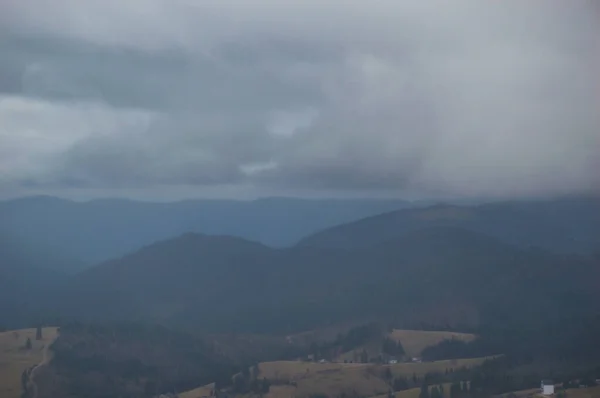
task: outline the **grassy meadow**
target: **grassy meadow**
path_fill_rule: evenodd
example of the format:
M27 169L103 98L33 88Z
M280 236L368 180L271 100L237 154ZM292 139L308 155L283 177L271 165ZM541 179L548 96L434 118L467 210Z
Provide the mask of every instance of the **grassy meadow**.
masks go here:
M22 391L21 386L21 376L23 371L40 363L44 358L44 351L58 336L58 328L54 327L47 327L42 330L42 340L36 341L36 329L34 328L9 331L0 333L0 397L5 398L19 398ZM27 338L30 338L32 345L32 350L25 350Z
M350 394L354 392L362 396L386 396L390 386L384 379L383 374L388 367L395 378L401 376L409 378L414 374L420 377L431 371L444 372L446 369L464 367L468 368L482 364L487 358L474 358L449 361L440 361L424 363L402 363L390 365L329 363L320 363L293 361L286 361L266 362L259 365L260 373L259 377L265 377L271 380L294 382L296 386L273 386L267 397L274 398L305 397L315 394L334 396L344 393ZM413 389L397 393L397 398L411 398L414 393Z
M195 398L210 397L212 392L214 388L214 384L210 384L205 386L204 386L179 394L179 398Z

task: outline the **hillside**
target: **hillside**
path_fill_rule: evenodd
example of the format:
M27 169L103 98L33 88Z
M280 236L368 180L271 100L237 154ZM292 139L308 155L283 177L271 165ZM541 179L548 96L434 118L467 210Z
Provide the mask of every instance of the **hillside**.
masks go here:
M401 380L406 384L400 388L410 391L410 387L417 386L429 375L436 374L443 375L449 369L473 368L482 364L487 358L475 358L471 359L452 361L442 361L427 363L411 363L390 365L368 364L311 363L282 361L261 363L258 367L260 376L281 384L291 382L284 391L278 391L277 396L283 398L295 397L302 398L318 396L338 397L342 396L357 397L368 397L386 394L393 386L393 380Z
M58 313L65 312L75 317L106 320L120 319L161 321L167 323L178 317L182 319L192 316L191 323L204 323L208 316L217 316L219 312L211 309L235 308L240 298L254 293L254 286L246 282L259 279L261 275L266 275L274 264L271 260L274 252L265 246L234 237L217 237L188 233L178 238L153 244L127 256L101 264L75 276L56 296ZM80 303L76 298L85 298L85 306Z
M36 382L38 389L37 398L65 398L126 396L133 398L149 397L162 393L187 390L213 382L229 382L231 376L239 367L214 351L213 347L203 340L191 335L163 328L130 323L118 324L68 324L61 326L60 334L52 348L54 356L51 362L36 375Z
M54 341L58 337L57 327L46 327L42 329L42 340L36 340L36 329L34 328L8 331L0 333L0 396L3 398L21 398L22 389L22 378L23 372L31 369L44 361L45 351ZM26 348L27 339L30 339L32 345L30 349Z
M476 336L472 334L451 332L437 331L407 330L394 329L390 334L390 338L401 343L407 355L411 357L419 357L422 355L422 351L427 347L435 345L445 340L458 340L467 342L475 340Z
M600 248L600 198L580 198L549 201L512 202L496 203L472 206L440 205L423 208L404 209L367 218L321 231L299 241L301 246L346 248L367 247L398 238L408 233L431 227L458 227L485 234L505 242L523 247L537 247L560 253L589 253Z
M598 269L583 258L558 256L535 250L523 250L470 231L452 228L435 228L416 232L376 247L352 251L303 247L277 250L237 238L191 234L149 246L133 254L100 265L77 276L53 299L55 315L69 315L92 319L132 319L163 322L212 331L271 333L291 333L342 322L370 318L394 319L398 324L413 327L422 323L461 326L541 320L554 317L564 311L586 312L597 303L592 299Z
M317 200L285 198L269 198L250 201L218 200L191 200L167 203L156 203L111 199L77 202L50 197L30 197L0 202L0 232L7 232L36 248L44 247L51 248L62 255L80 260L87 266L124 255L156 241L172 238L188 232L236 236L277 247L292 245L305 236L327 227L373 215L410 206L410 202L399 200L324 200Z
M61 262L56 258L49 257L40 252L36 252L13 237L0 233L0 315L0 328L16 328L25 324L31 307L48 291L54 289L67 279L66 273L59 271L67 262Z

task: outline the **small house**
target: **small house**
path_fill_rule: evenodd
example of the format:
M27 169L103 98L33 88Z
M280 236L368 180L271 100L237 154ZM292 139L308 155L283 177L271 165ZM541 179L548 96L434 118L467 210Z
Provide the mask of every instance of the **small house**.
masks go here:
M541 383L541 391L542 395L547 396L553 395L554 393L554 384L552 380L543 380Z

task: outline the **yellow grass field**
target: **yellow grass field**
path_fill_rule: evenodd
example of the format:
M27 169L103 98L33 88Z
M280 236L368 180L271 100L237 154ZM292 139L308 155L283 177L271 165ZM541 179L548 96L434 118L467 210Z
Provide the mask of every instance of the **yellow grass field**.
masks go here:
M595 387L586 388L578 389L570 389L566 390L566 396L569 398L600 398L600 386ZM524 390L504 394L496 396L495 398L505 398L512 394L518 398L524 398L528 397L535 398L541 398L545 397L540 392L540 388Z
M454 332L432 331L404 330L395 330L389 334L390 338L401 342L407 354L412 357L419 357L424 348L434 345L444 340L455 339L468 342L473 340L477 337L473 334L459 333Z
M205 386L204 386L179 394L179 398L197 398L210 397L212 391L214 387L214 384L210 384Z
M265 377L272 380L278 379L281 380L288 380L292 381L304 378L308 375L318 373L336 371L340 371L346 368L353 367L363 367L370 366L367 364L354 364L332 363L322 363L295 361L276 361L274 362L264 362L259 365L260 373L260 377Z
M395 398L418 398L420 394L421 389L419 388L415 388L407 390L398 392L395 393ZM450 389L451 383L445 383L443 385L446 396L447 396ZM372 398L387 398L387 394L383 394L385 395L380 395Z
M287 398L294 397L296 393L296 388L292 386L271 386L269 393L266 396L266 398Z
M599 398L600 396L600 386L596 386L598 387L593 387L581 389L572 389L566 390L568 398Z
M322 364L309 362L285 361L260 363L260 377L266 377L271 380L292 381L296 383L297 387L285 386L273 387L268 398L297 398L306 397L312 394L322 394L335 396L344 392L349 393L355 392L361 396L373 396L386 395L389 387L382 377L383 370L388 366L394 376L403 376L408 378L415 374L421 377L427 372L436 371L443 372L447 369L453 368L478 366L488 358L477 358L452 361L441 361L425 363L403 363L391 365L359 364L327 363ZM411 398L414 391L408 389L396 398Z
M454 360L447 360L431 362L413 363L401 363L390 365L392 372L395 377L400 376L410 376L414 373L418 376L422 376L429 372L445 372L446 369L457 369L463 367L470 368L481 365L485 360L495 358L493 357L485 357L483 358L460 359Z
M510 393L503 394L495 396L494 398L505 398L512 394L518 398L534 397L541 394L539 394L540 390L539 388L534 388L536 389L532 389L517 391Z
M42 330L43 339L39 341L35 340L36 329L35 328L4 332L0 333L0 397L5 398L19 398L21 392L21 376L23 371L42 362L44 358L44 352L58 336L58 327L47 327ZM32 344L32 350L23 350L26 343L28 336L31 340Z

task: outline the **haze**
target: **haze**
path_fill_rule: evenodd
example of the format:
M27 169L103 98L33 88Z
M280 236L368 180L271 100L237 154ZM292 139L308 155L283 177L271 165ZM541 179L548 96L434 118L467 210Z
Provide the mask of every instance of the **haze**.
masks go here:
M600 397L600 1L593 0L0 0L0 398L365 398Z

